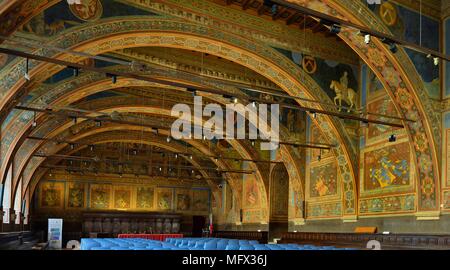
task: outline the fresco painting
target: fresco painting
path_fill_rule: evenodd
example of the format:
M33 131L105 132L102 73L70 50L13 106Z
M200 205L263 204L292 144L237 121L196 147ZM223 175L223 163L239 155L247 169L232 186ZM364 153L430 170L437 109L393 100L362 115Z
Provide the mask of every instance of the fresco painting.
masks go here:
M110 208L111 197L112 187L111 185L91 185L90 188L90 207L94 209L106 209Z
M256 208L260 206L260 194L258 184L256 180L254 175L246 175L248 176L244 176L243 191L244 208Z
M391 99L387 95L383 95L381 98L371 102L368 105L368 111L380 114L392 116L398 116L398 114L394 104ZM385 126L387 125L382 125L370 124L368 127L367 137L368 140L376 138L381 135L385 135L388 132L392 133L394 131L400 128ZM375 119L383 121L388 121L391 119L381 117L369 116L369 119Z
M154 188L152 187L137 187L136 198L136 207L139 209L152 209L154 206Z
M394 36L436 51L440 51L440 40L439 36L440 30L440 21L427 16L421 16L419 12L415 11L391 1L387 3L384 0L382 5L373 5L369 6L373 11L389 28L393 32ZM422 79L430 97L433 98L440 98L439 72L439 66L434 65L432 59L429 59L426 54L421 53L405 48L407 54L412 61ZM388 6L390 12L381 12L379 10Z
M376 190L400 186L406 186L410 184L410 159L411 161L409 144L406 142L398 144L365 153L364 158L364 190Z
M119 209L127 209L131 208L132 192L132 191L131 187L125 186L114 186L114 208Z
M68 183L68 191L67 196L68 200L67 205L68 208L84 208L85 204L85 198L86 194L85 189L85 184L83 183L74 183L70 182L72 183Z
M60 182L46 182L41 185L41 187L40 206L44 208L60 208L63 206L64 194L64 183Z
M160 210L168 210L172 209L172 202L173 194L173 190L168 188L158 188L156 193L157 197L157 208Z
M191 201L192 201L191 197L191 193L190 190L178 190L176 196L176 210L179 211L186 211L190 210L191 206Z
M209 190L205 190L195 189L193 190L192 191L192 210L195 211L208 211L210 206L209 205Z
M337 167L336 162L332 161L325 164L320 164L314 167L311 167L310 172L310 197L314 198L328 196L332 195L336 195L338 190L337 185L338 180L337 171Z

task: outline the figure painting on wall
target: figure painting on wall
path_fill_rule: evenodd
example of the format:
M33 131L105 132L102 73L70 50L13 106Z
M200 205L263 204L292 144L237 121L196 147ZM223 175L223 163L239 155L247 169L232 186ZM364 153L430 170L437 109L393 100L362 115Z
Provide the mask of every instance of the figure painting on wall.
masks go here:
M69 183L68 190L68 207L71 208L84 208L85 190L84 184L80 183Z
M71 11L75 16L81 20L86 21L94 21L100 18L103 12L103 8L101 2L98 0L81 0L79 4L73 4L69 5L69 7Z
M337 168L336 163L333 161L326 164L323 164L316 167L311 167L310 182L310 197L321 197L331 195L337 195Z
M377 112L378 114L382 114L392 116L398 116L398 114L394 104L389 96L385 95L380 99L376 101L372 102L368 104L368 112ZM391 132L399 128L384 126L386 125L380 125L372 124L374 125L369 125L368 130L368 139L374 138L381 135L385 134L387 132ZM384 121L388 121L389 120L382 117L377 117L377 119ZM369 117L370 118L376 118L374 117Z
M172 189L159 189L157 192L157 203L158 209L163 210L168 210L172 209L172 196L173 192Z
M150 187L138 187L137 190L136 207L142 209L149 209L153 208L154 202L153 203L154 197L154 188Z
M195 211L208 211L209 209L209 191L207 190L193 190L193 201L192 210Z
M191 199L189 195L190 194L182 193L178 193L177 196L177 200L176 209L180 211L186 211L190 209Z
M244 187L244 201L247 208L259 207L259 201L260 203L259 191L257 183L253 176L249 176L245 178Z
M409 146L407 142L389 147L385 147L381 149L366 153L364 158L365 166L365 181L364 186L365 190L383 189L388 187L409 185L410 182L409 177L409 167L410 155Z
M41 207L56 208L62 208L63 200L63 195L64 183L52 182L46 182L41 185Z
M131 207L131 188L129 187L114 187L114 208L121 209L126 209Z
M100 209L107 209L110 207L111 187L110 185L91 185L90 200L90 204L91 208Z

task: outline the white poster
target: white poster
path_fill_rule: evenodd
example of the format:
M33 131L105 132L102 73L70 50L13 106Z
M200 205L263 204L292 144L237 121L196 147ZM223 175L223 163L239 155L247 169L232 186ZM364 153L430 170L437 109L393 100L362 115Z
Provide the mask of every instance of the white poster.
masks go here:
M49 248L52 249L61 249L62 247L62 233L63 219L48 219L48 236Z

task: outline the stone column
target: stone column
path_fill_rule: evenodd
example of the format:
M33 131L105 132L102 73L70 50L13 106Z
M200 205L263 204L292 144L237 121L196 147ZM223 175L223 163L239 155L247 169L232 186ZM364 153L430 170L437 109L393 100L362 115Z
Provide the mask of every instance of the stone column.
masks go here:
M5 212L4 213L3 208L0 208L0 232L3 232L3 216Z
M14 209L11 208L10 211L10 231L16 231L16 226L15 221L17 217L17 216Z

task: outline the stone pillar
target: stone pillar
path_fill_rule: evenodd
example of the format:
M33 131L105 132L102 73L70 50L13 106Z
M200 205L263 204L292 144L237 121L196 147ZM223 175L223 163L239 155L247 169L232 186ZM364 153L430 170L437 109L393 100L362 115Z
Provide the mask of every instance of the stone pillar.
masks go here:
M3 208L0 208L0 232L3 232L3 216L5 212L4 213Z
M10 211L10 223L9 221L10 227L10 231L14 231L18 230L16 228L16 223L15 223L17 216L14 210L14 209L11 208Z

